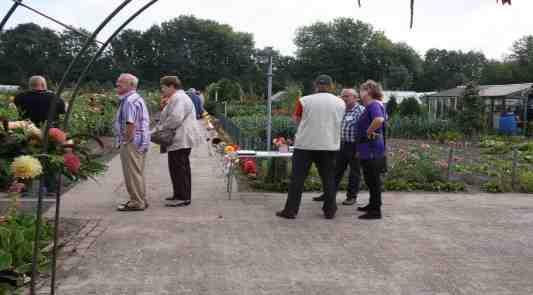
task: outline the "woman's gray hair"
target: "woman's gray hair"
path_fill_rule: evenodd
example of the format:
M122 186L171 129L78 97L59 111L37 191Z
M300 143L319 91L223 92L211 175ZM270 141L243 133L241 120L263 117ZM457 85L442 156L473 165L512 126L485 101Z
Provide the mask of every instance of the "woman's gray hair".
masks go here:
M29 78L28 85L30 89L34 89L38 88L41 83L44 87L44 89L47 89L47 84L46 79L42 76L38 75L36 75Z

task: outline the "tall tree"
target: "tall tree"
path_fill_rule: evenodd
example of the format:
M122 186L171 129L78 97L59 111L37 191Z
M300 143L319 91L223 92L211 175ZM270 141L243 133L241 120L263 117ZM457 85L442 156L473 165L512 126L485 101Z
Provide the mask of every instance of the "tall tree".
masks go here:
M478 81L480 80L487 61L485 57L482 53L472 51L465 53L461 51L451 51L435 49L431 49L427 51L423 65L423 77L417 86L418 90L426 90L428 91L452 88L470 81Z
M0 35L0 74L0 82L3 83L25 84L29 76L38 74L43 75L52 81L59 80L64 69L64 65L60 61L61 45L60 38L57 33L49 29L41 27L35 24L29 23L27 24L21 24L12 29L7 30Z
M533 81L533 35L529 35L521 38L514 43L512 47L512 53L510 57L510 62L515 64L515 79L523 81Z
M352 85L367 78L365 71L366 66L368 63L365 54L365 49L372 40L374 33L373 28L368 24L348 18L339 18L329 23L318 22L312 25L303 27L298 30L296 34L295 43L297 47L298 71L298 76L307 82L303 85L309 86L307 81L310 81L317 75L321 73L327 73L333 76L339 83L347 85Z

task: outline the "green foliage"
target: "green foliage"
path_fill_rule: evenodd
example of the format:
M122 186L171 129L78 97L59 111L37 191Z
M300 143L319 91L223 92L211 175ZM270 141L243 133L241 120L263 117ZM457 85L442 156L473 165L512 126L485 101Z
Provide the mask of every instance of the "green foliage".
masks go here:
M451 131L456 131L460 129L455 123L448 120L439 120L428 116L410 117L394 116L389 120L387 132L392 137L410 139L432 139L435 135Z
M18 215L10 218L4 223L0 224L0 271L8 270L23 274L28 273L31 269L32 252L35 232L35 216ZM52 227L43 222L43 229L41 235L41 240L39 256L39 265L43 266L48 263L48 259L41 250L47 246L52 236Z
M236 81L232 81L228 79L223 79L218 82L217 81L218 90L218 94L221 102L222 101L240 101L244 93L243 92L242 88L238 82Z
M259 138L266 138L266 130L267 118L263 115L257 115L253 116L249 116L235 117L231 120L241 129L241 134L249 136ZM294 138L296 131L296 125L289 116L276 116L272 118L272 133L274 137L278 136L282 136L286 138Z
M264 182L268 184L279 183L287 179L288 177L288 168L287 161L286 159L278 158L274 158L267 161L268 165L267 174L264 180Z
M471 51L467 52L441 49L429 49L425 55L425 59L423 63L423 72L416 88L420 90L430 91L448 89L452 88L472 80L479 81L481 77L484 68L487 62L487 60L483 53Z
M384 183L385 190L390 191L420 191L443 192L460 192L466 190L465 184L461 182L445 182L437 181L430 183L421 183L413 181L408 181L401 179L397 180L393 179L386 179Z
M116 98L111 95L103 94L86 94L77 98L77 101L73 107L70 122L70 129L72 134L79 134L97 136L113 136L113 123L115 118L118 105Z
M267 111L266 104L254 104L250 105L240 104L229 104L226 106L227 110L227 117L230 118L246 117L265 116ZM219 104L219 110L216 112L223 113L223 104Z
M522 171L519 176L519 182L521 187L524 192L529 193L533 193L533 171Z
M421 106L417 99L413 97L408 97L410 98L405 99L400 103L399 108L399 113L404 117L414 117L419 116L423 113L422 110Z
M407 151L403 150L398 152L393 161L389 165L389 171L386 178L398 180L401 179L407 182L420 183L444 182L446 181L443 169L436 165L436 161L429 152L423 151L416 149L412 149Z
M446 131L444 132L440 132L436 134L433 135L433 139L443 144L446 143L457 142L462 139L463 139L464 135L459 132L455 131Z
M303 96L302 89L300 85L293 83L287 86L285 90L286 94L284 98L273 105L278 111L278 112L290 115L294 112L295 105L297 100Z
M504 184L503 182L496 179L494 179L482 184L481 188L485 191L491 193L502 193L507 192L511 190L509 186Z
M0 118L2 118L6 119L10 121L14 121L18 119L19 115L17 109L13 103L11 101L13 97L12 95L0 94Z

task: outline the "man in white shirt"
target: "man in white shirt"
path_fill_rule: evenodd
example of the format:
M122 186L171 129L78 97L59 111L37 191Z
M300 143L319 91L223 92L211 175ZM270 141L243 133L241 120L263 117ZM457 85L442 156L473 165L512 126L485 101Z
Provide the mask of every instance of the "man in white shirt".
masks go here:
M315 81L315 94L303 97L298 101L297 110L294 114L300 122L295 138L295 148L292 161L292 172L288 195L285 207L282 211L276 213L278 217L293 219L297 216L301 201L304 184L309 172L312 162L316 165L321 178L324 190L324 198L323 211L326 219L334 219L337 208L334 177L335 167L335 159L340 147L341 123L346 109L344 101L331 93L333 89L333 79L327 75L320 75Z

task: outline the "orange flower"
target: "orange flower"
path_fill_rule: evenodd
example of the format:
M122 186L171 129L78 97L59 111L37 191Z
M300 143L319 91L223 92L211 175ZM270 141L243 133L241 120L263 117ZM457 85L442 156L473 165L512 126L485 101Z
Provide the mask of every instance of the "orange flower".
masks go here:
M57 128L50 128L49 131L49 139L54 142L62 144L63 143L66 141L66 134L61 130Z

